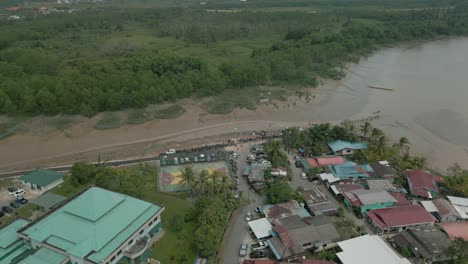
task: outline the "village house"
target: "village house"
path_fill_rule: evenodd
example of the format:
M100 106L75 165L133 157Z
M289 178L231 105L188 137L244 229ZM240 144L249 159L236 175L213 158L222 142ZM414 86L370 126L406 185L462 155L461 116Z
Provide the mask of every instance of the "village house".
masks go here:
M421 203L425 209L435 217L436 217L439 222L455 222L461 219L461 215L459 213L455 208L449 201L442 198L439 198L432 201L421 201Z
M341 179L339 180L348 179L359 179L368 178L370 177L369 173L373 172L373 170L369 165L365 164L363 164L359 165L355 163L350 161L347 161L342 164L336 165L329 165L328 167L328 171L335 177Z
M464 240L464 241L468 241L468 222L454 222L456 223L450 222L443 222L438 224L443 231L448 235L451 240L455 240L456 238L460 238Z
M439 178L426 171L420 170L407 170L406 173L409 187L409 191L411 195L427 199L432 199L436 193L440 193L436 182L440 180Z
M360 216L361 216L370 210L378 209L393 206L393 204L397 202L397 200L387 192L383 190L368 190L361 189L357 190L354 190L343 193L345 205L350 208Z
M375 228L376 233L383 234L386 232L400 232L405 229L410 227L414 227L433 226L436 220L433 216L426 211L422 206L418 205L406 205L408 206L387 207L389 208L378 209L372 210L367 212L367 219L370 224Z
M322 192L319 188L313 188L315 189L302 191L301 193L304 198L305 206L306 208L312 216L323 215L336 215L338 210L338 209L333 203L329 202L326 194Z
M451 243L450 239L448 238L446 234L436 227L427 227L425 228L409 228L392 237L391 242L392 245L399 250L408 250L415 256L412 258L415 263L430 263L451 260L448 256L447 251Z
M468 198L457 197L451 196L447 196L447 197L459 214L461 219L466 221L467 219L468 221Z
M358 150L362 150L367 148L367 144L363 143L354 143L346 141L341 140L337 140L327 144L330 150L333 155L348 155L352 154L356 151Z

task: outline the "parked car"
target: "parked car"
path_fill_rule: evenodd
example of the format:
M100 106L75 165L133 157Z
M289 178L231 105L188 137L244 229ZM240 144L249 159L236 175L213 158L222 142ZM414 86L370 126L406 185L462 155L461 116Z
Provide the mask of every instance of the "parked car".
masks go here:
M259 242L251 245L251 247L253 251L260 250L264 249L268 247L268 244L266 242L260 241Z
M13 195L23 194L25 193L24 189L16 189L18 188L15 189L11 191L9 191L9 195L15 196Z
M301 173L301 179L307 179L307 177L306 173L302 172L304 173Z
M210 155L207 155L206 159L208 163L209 162L212 160L212 159Z
M9 187L8 190L10 192L14 192L15 191L19 189L16 187Z
M249 212L247 212L245 218L246 221L251 221L251 213Z
M240 247L239 255L242 257L245 257L247 255L247 251L248 247L247 244L241 244Z
M194 163L198 163L199 162L198 157L194 157L193 160Z
M21 205L14 201L10 203L10 207L15 208L19 208L20 206Z
M190 158L189 157L185 157L185 163L190 163Z
M184 164L185 162L184 158L182 156L179 160L180 165L181 164Z
M174 149L170 149L166 151L165 154L175 154L176 152L176 150Z
M13 211L13 209L12 208L7 206L4 206L1 208L3 212L8 213L12 213Z
M237 159L238 155L235 151L232 155L233 157L233 158Z
M200 154L200 162L204 162L205 160L205 155L204 154Z
M264 258L268 256L266 255L268 255L266 250L255 250L257 251L252 251L249 255L250 258Z
M178 165L179 163L179 161L177 157L175 157L174 160L174 165Z
M302 166L302 165L300 161L296 161L295 164L296 168L301 168Z
M15 202L20 204L24 204L28 203L28 200L22 197L18 197L15 201Z

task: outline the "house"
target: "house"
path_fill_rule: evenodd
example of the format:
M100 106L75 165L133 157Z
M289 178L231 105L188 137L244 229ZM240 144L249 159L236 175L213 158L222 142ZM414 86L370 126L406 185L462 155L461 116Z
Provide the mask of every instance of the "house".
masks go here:
M428 199L432 199L435 194L439 192L438 186L436 184L436 177L430 173L426 171L420 170L407 170L406 173L409 187L409 191L411 195L420 197Z
M399 206L410 205L411 203L406 197L404 194L397 192L388 192L398 201L393 204L395 206Z
M261 218L248 222L249 227L250 227L249 231L253 233L254 236L258 239L263 239L271 237L272 233L272 226L268 220L267 218Z
M393 189L395 188L391 182L389 180L385 179L379 179L377 180L367 180L366 182L368 186L369 189L374 190L384 190L388 191Z
M285 217L294 215L290 209L277 205L274 205L270 207L266 206L263 207L263 213L270 223L271 222L275 221L277 219Z
M309 159L302 158L301 161L305 170L309 170L320 167L325 167L329 165L337 165L342 164L345 162L344 158L343 158L339 156L323 156L325 157L321 157L307 158Z
M38 169L25 174L22 176L20 178L23 184L31 188L31 190L37 192L42 193L47 191L64 182L63 181L64 174L54 171L48 170Z
M468 220L468 198L457 197L451 196L447 196L447 197L451 203L460 215L460 218L463 220Z
M393 182L393 179L399 177L397 173L390 165L387 161L381 161L377 162L368 164L372 167L373 171L371 177L376 178L388 179L389 180Z
M90 187L68 200L68 202L53 210L18 230L17 235L21 238L33 249L30 255L25 255L21 263L46 263L50 264L69 263L77 264L90 263L105 263L114 264L123 260L128 262L146 260L149 248L155 240L162 235L161 226L161 214L165 208L135 198L96 187Z
M343 193L355 190L364 190L363 186L359 184L349 183L341 183L339 184L331 185L330 188L335 195L335 196L344 198L343 197Z
M273 176L278 177L287 177L288 175L287 168L281 167L279 168L273 168L271 169L271 173L269 173Z
M345 163L337 165L329 165L328 168L329 172L335 177L342 179L355 179L366 178L370 177L369 173L374 171L372 169L368 164L360 165L350 161L346 161Z
M430 263L450 260L451 258L447 256L447 251L451 243L451 242L447 235L437 228L435 226L430 228L411 228L403 231L392 237L391 244L396 248L400 250L408 250L415 256L414 258L416 263Z
M328 146L331 151L334 155L348 155L353 153L357 150L367 149L367 144L363 143L352 143L348 141L336 140L336 141L328 143Z
M338 245L342 252L335 253L342 264L410 264L411 262L407 259L400 256L377 235L366 235L338 242Z
M448 235L451 240L455 240L455 238L460 238L464 240L464 241L468 241L468 222L464 222L448 223L443 222L438 224L443 231Z
M263 165L255 163L251 165L248 177L249 183L260 182L264 182L265 180L264 174L265 168Z
M377 209L369 211L367 213L368 222L375 228L376 232L382 234L385 232L394 232L392 231L400 232L405 229L409 227L428 226L433 226L436 219L430 214L420 205L409 205L405 206L390 207L381 209Z
M310 217L306 219L301 219L299 216L295 215L285 218L279 219L277 223L273 228L273 238L267 241L268 244L274 255L277 260L286 261L290 262L301 258L309 251L314 251L316 252L336 246L336 241L338 241L340 237L335 227L326 216Z
M32 248L26 245L22 239L16 235L17 231L22 228L26 225L30 223L29 221L24 219L20 218L8 225L1 229L0 230L0 263L15 263L17 262L12 260L14 260L24 253Z
M323 215L336 215L338 210L337 206L333 205L333 203L329 202L326 194L322 192L319 188L315 188L311 190L306 190L301 192L304 199L306 209L307 209L312 216Z
M31 202L31 203L38 206L39 210L44 211L42 212L47 212L56 208L62 204L67 200L67 198L63 196L51 193L46 193L35 199Z
M398 201L387 192L383 190L370 190L360 189L358 190L354 190L347 192L343 193L345 205L360 215L361 215L370 210L389 207Z
M453 222L457 221L461 219L461 215L459 213L455 208L449 201L442 198L439 198L432 201L421 201L421 203L425 209L435 217L441 222Z

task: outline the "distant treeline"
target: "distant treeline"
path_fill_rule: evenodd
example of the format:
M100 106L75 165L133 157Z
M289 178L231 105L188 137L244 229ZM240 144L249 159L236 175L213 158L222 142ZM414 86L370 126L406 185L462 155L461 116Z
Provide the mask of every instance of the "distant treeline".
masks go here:
M468 10L464 7L453 7L414 11L389 12L372 10L333 11L316 14L293 12L260 13L256 12L221 13L192 9L170 8L166 9L127 9L83 10L75 14L61 14L27 18L21 21L7 21L0 23L0 113L13 114L54 114L58 113L91 115L101 111L145 107L149 104L169 101L194 95L199 97L215 95L224 90L250 86L280 84L317 85L316 76L338 79L344 76L342 64L382 44L418 39L432 39L439 36L466 35L468 31ZM240 58L225 54L230 59L217 63L200 56L190 57L148 48L134 48L123 42L117 42L103 49L98 48L102 40L124 32L137 32L140 28L162 37L181 40L188 45L203 45L209 48L214 43L249 39L261 36L276 36L276 40L265 46L253 48L250 57Z

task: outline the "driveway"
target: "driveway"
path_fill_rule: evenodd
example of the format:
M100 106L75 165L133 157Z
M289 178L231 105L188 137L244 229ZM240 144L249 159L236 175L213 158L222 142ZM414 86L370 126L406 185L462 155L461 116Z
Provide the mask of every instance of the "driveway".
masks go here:
M250 147L253 143L245 143L234 148L227 148L227 150L234 150L238 155L237 161L238 167L238 177L240 181L240 184L237 189L242 193L243 198L247 200L247 204L237 210L232 217L231 224L225 234L227 238L221 248L220 257L220 263L225 264L237 264L241 263L243 258L239 257L239 250L242 243L248 244L249 248L248 255L250 252L250 246L254 241L248 232L248 225L245 219L245 214L250 211L251 212L255 210L259 206L265 204L265 198L259 195L248 185L247 180L242 175L243 169L246 165L246 159L249 153Z

